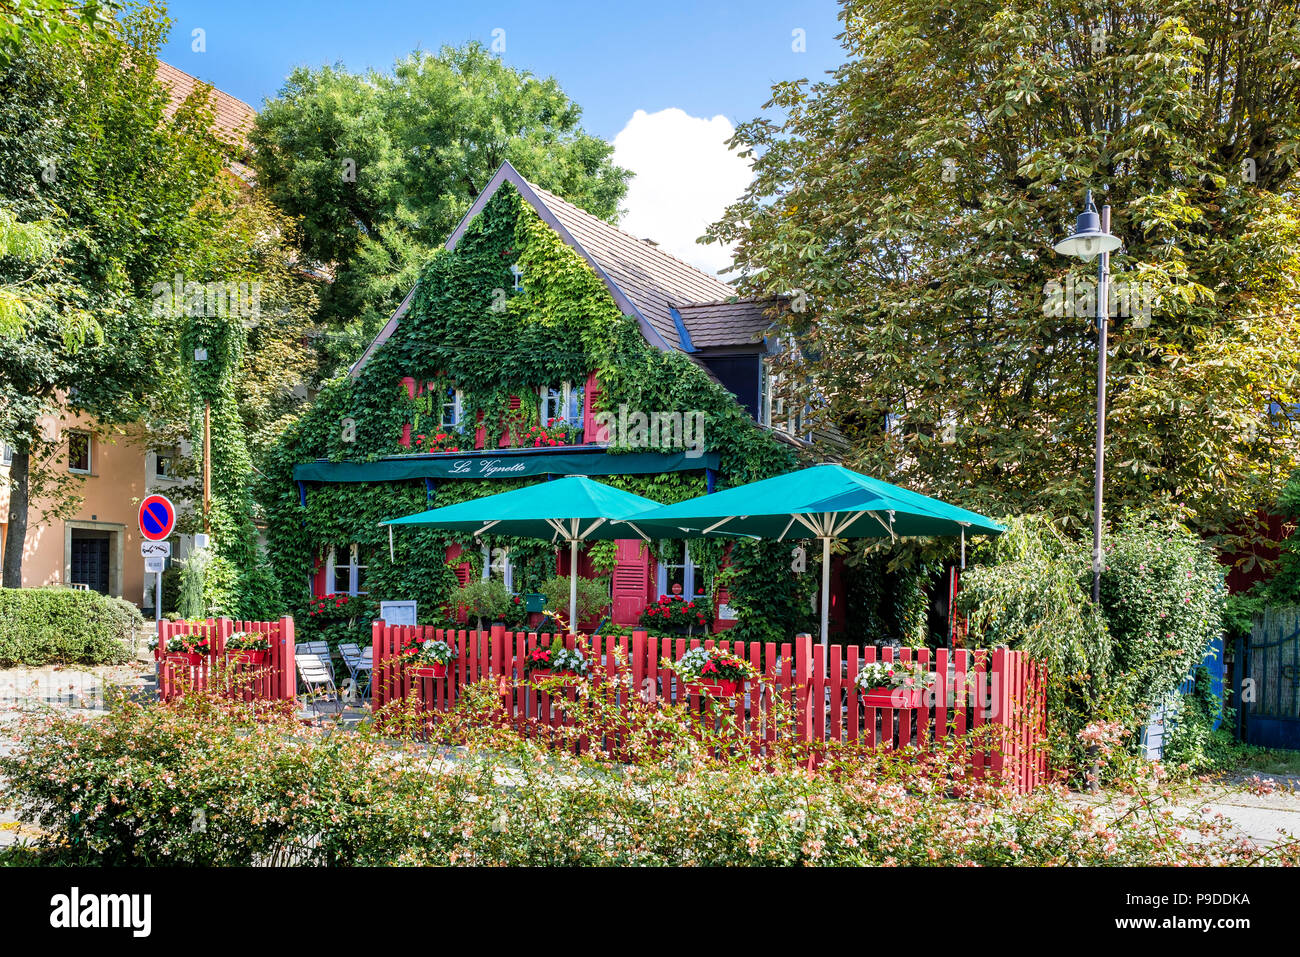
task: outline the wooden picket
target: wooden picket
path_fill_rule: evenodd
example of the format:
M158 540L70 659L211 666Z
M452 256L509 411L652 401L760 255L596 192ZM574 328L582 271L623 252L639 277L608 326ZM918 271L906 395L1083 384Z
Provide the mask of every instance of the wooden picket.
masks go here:
M171 701L189 687L204 689L210 686L213 662L226 657L226 640L235 632L255 632L266 636L270 644L270 659L267 665L259 666L243 663L233 664L232 669L239 676L248 675L250 680L237 682L235 692L245 700L276 701L293 701L296 697L294 622L290 616L274 621L236 621L210 618L201 622L174 622L163 619L157 623L158 644L155 653L160 699ZM167 641L178 635L197 635L209 638L213 651L194 665L167 654Z
M804 634L791 643L734 643L713 638L655 638L637 630L630 635L584 637L594 681L610 681L618 672L615 655L623 657L631 683L627 694L619 693L619 707L630 709L663 702L701 708L699 696L690 693L661 660L679 658L689 647L718 645L748 659L763 677L734 698L734 716L756 757L785 737L820 746L808 749L813 764L833 745L858 742L885 749L920 748L995 724L995 745L972 753L969 758L974 776L996 775L1028 793L1045 779L1045 683L1041 666L1023 653L999 649L991 651L883 649L881 660L918 664L935 673L935 682L922 708L865 707L853 681L861 665L878 660L875 647L822 648ZM456 706L466 685L491 677L498 681L503 719L524 734L548 734L572 723L573 686L551 695L523 680L523 663L532 650L551 643L554 636L532 632L510 633L499 625L486 632L388 625L381 621L373 623L373 704L376 709L410 695L422 712L445 711ZM398 655L417 638L446 641L458 653L445 679L409 679ZM613 727L598 740L578 740L576 749L599 748L616 758L623 754L624 737ZM773 718L773 698L792 708L795 727L783 730ZM573 648L574 638L563 635L565 646Z

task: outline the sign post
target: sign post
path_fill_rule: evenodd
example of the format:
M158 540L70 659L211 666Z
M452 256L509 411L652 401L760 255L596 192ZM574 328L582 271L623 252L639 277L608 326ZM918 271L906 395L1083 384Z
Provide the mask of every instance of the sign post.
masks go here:
M166 541L174 529L176 514L173 504L163 495L148 495L141 503L138 515L140 533L145 540L141 544L141 551L146 563L145 572L156 574L155 591L155 619L161 621L162 587L162 573L166 558L170 556L170 543Z

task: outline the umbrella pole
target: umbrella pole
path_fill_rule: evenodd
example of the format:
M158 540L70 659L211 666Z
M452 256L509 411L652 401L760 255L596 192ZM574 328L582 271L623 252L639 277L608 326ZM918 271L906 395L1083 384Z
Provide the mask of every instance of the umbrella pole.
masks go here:
M828 536L823 539L821 622L821 642L824 646L828 646L828 637L830 589L831 549L831 540Z
M577 621L576 617L577 611L578 539L570 539L570 565L571 579L570 584L569 633L574 636L577 632Z

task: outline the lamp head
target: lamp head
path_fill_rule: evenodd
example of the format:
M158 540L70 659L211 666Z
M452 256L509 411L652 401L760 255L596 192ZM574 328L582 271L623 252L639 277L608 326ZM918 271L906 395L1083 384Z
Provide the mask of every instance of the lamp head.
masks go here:
M1077 218L1075 230L1072 235L1054 245L1053 249L1059 253L1090 261L1102 253L1115 251L1122 245L1118 238L1102 229L1100 217L1093 200L1091 190L1088 190L1085 210Z

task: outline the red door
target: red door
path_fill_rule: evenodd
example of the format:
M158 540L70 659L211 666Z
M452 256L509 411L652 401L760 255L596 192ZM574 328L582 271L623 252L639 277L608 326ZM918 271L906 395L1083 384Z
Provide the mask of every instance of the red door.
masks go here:
M612 577L612 616L614 624L622 626L635 625L646 605L649 586L650 557L649 548L639 540L617 540L616 545L616 563Z

